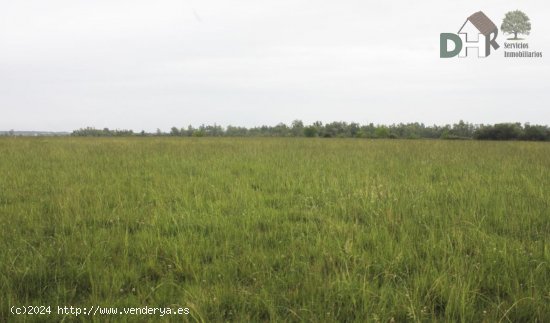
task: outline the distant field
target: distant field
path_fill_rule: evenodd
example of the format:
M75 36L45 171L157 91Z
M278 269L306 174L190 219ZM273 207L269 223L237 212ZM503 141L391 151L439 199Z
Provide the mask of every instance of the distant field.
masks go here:
M62 315L15 316L9 313L12 305L57 305L120 307L189 307L189 316L156 317L123 315L65 317L65 321L160 321L253 322L271 321L352 322L452 321L473 322L550 322L550 143L407 140L171 138L1 138L0 147L0 322L26 321L61 321Z

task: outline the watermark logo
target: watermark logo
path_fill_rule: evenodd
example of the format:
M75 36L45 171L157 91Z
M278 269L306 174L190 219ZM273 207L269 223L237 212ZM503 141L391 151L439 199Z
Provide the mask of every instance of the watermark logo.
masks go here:
M457 33L440 33L440 58L447 58L458 57L462 58L476 56L482 58L488 57L492 52L500 48L497 39L499 29L491 19L480 10L468 17ZM542 58L542 52L530 50L530 44L520 37L530 35L531 29L531 22L528 16L523 12L519 10L515 10L505 14L500 29L504 34L510 37L504 43L504 58Z
M498 33L498 28L481 10L468 17L460 29L457 34L449 33L440 33L440 58L449 58L458 56L462 58L472 55L472 53L477 51L478 57L488 57L491 53L491 48L496 50L500 47L496 40ZM451 51L449 47L450 43L454 43L454 47Z

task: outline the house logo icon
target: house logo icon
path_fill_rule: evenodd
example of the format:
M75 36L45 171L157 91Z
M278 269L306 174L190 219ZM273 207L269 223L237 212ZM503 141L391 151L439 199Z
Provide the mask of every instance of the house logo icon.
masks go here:
M500 47L496 40L498 33L498 28L481 10L468 17L463 25L458 32L458 34L448 33L440 33L440 58L449 58L458 56L462 58L470 56L474 56L476 52L478 57L482 58L487 57L491 54L491 48L496 50ZM450 43L454 43L454 49L449 50Z

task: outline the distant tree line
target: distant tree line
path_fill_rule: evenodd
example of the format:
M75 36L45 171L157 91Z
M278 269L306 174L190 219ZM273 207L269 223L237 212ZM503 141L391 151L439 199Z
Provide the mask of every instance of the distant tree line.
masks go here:
M233 126L224 127L217 125L202 125L196 128L191 125L185 128L172 127L169 133L164 132L159 129L153 133L141 132L135 133L131 130L111 130L107 128L101 130L89 127L73 131L73 136L157 136L206 137L310 137L333 138L378 138L401 139L417 139L421 138L436 139L461 140L473 139L484 140L517 140L550 141L550 127L543 125L535 125L515 123L502 123L491 125L476 125L462 121L452 125L440 126L436 125L428 126L422 123L403 123L388 125L376 125L372 123L365 125L343 122L333 122L324 124L318 121L306 126L301 120L295 120L289 125L282 123L272 126L263 126L250 128Z
M8 131L4 131L0 132L0 136L15 136L16 134L14 130L12 129Z
M108 128L101 129L97 129L90 127L86 127L88 128L83 128L76 130L71 133L72 136L78 136L101 137L118 137L135 136L133 130L112 130Z

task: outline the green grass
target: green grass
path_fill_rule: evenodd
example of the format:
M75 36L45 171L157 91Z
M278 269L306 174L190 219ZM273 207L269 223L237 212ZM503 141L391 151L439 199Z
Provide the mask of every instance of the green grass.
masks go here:
M503 142L323 139L105 138L0 139L0 321L60 321L63 316L15 316L8 313L12 305L135 306L183 306L192 310L183 320L216 322L225 321L254 322L268 321L355 322L451 321L466 322L550 322L550 145L546 143ZM65 321L181 321L182 317L105 316L87 317L65 317Z

